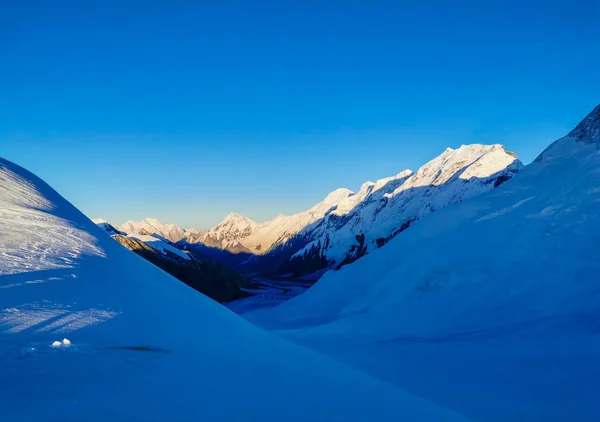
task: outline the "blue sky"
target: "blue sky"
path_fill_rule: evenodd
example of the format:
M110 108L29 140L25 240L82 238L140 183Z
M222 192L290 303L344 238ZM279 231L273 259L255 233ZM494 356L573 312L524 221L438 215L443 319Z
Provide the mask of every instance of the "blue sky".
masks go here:
M189 227L210 227L232 211L260 220L304 210L338 187L358 188L361 183L418 167L447 148L469 143L502 143L528 163L550 142L563 135L600 102L599 56L600 6L596 0L528 2L435 1L259 1L234 1L94 2L6 2L0 15L0 117L0 155L35 172L91 217L100 216L116 223L150 216Z

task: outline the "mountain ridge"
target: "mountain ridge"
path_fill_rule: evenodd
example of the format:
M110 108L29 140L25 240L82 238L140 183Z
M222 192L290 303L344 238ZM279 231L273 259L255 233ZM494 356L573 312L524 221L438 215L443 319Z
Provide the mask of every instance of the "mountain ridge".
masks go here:
M358 259L375 248L380 248L392 238L418 220L436 210L497 187L516 174L523 166L514 153L507 151L502 145L464 144L456 149L449 148L414 172L407 170L375 182L365 182L356 193L340 188L328 196L331 200L321 202L320 208L332 207L318 219L314 219L295 232L291 231L276 241L266 253L251 255L237 265L250 271L272 271L277 268L277 274L294 274L301 277L328 267L343 265ZM242 252L249 254L253 253L249 249ZM217 224L215 232L221 228Z
M358 259L370 250L381 247L392 238L428 213L500 185L518 172L522 165L515 154L506 150L502 145L470 144L454 148L446 148L441 154L419 168L416 172L405 170L389 177L363 183L356 192L346 188L339 188L329 193L323 200L307 210L288 216L281 214L266 222L258 222L233 211L219 223L206 231L185 230L175 224L164 224L155 219L147 218L138 223L129 221L118 228L129 234L155 234L209 254L217 260L240 269L262 272L266 268L276 266L280 274L304 275L333 265L338 266ZM448 184L456 185L456 192L448 188Z

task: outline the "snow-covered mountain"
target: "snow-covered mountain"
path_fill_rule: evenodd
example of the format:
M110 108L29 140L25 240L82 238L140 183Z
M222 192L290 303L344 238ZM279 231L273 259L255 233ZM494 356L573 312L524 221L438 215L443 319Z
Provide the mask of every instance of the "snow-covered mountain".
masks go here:
M206 232L192 234L186 237L189 244L200 243L206 246L225 250L235 253L243 252L261 255L267 252L275 246L284 243L306 226L322 218L330 211L336 208L338 204L353 194L349 189L339 189L330 193L325 199L306 211L289 216L280 215L269 221L262 223L258 223L248 218L232 212L219 224Z
M207 231L186 230L174 224L165 224L155 219L147 218L139 222L129 221L119 227L120 231L133 236L155 236L174 242L186 243L231 264L243 265L246 269L302 275L325 268L351 262L386 243L393 237L416 221L434 211L497 187L515 174L523 166L514 154L508 152L500 145L483 145L475 144L447 150L413 174L410 170L373 182L365 182L356 193L344 188L333 191L323 200L308 210L290 216L280 215L262 224L236 213L231 213L219 224ZM231 255L241 254L240 260L230 261ZM221 255L217 251L225 251L231 254Z
M92 218L91 220L98 226L108 233L110 235L116 235L125 234L125 233L115 228L114 226L104 219L100 218Z
M182 250L178 246L156 234L152 235L126 234L115 229L110 223L103 219L98 218L91 220L120 244L177 278L191 287L219 302L227 302L248 296L244 289L249 289L255 287L249 280L235 271L230 269L198 251L191 252Z
M0 420L9 422L38 420L59 421L213 421L359 421L374 420L465 421L459 415L320 354L294 345L258 328L122 247L43 181L13 163L0 159L0 366Z
M119 230L129 235L157 235L172 242L177 242L185 237L186 231L176 224L165 224L154 218L146 218L138 222L130 220L118 227ZM198 232L191 228L193 234Z
M211 248L226 250L235 254L242 253L257 255L258 258L245 260L246 266L255 269L302 275L334 265L350 262L383 245L411 224L432 212L499 186L518 172L522 165L514 154L506 151L501 145L475 145L462 146L455 150L449 148L442 154L419 169L416 173L406 170L394 176L372 182L366 182L356 193L346 189L339 189L331 193L321 202L309 210L290 216L281 215L264 223L257 223L246 217L233 213L218 225L206 232L186 236L186 241L191 244L202 244Z
M303 294L277 307L248 314L248 320L278 331L288 339L316 349L400 387L447 406L477 420L496 422L511 420L597 421L600 405L594 392L600 390L600 324L600 261L597 256L600 245L600 105L569 134L550 145L537 159L500 187L434 213L394 238L384 247L337 271L329 272Z
M307 272L302 269L304 261L315 262L315 257L326 265L349 263L384 245L392 238L415 222L433 212L495 188L511 178L523 167L515 155L506 151L502 145L462 145L456 150L448 148L442 154L423 166L415 173L404 172L397 177L363 185L357 194L350 196L349 200L359 197L348 206L338 207L321 220L301 231L295 244L304 246L292 256L292 262L284 272ZM308 272L320 269L309 265Z
M513 153L507 152L502 145L485 145L475 144L462 146L455 150L448 148L441 155L427 163L414 173L406 170L394 176L373 182L365 182L356 193L344 189L344 196L334 203L322 216L273 245L266 255L246 260L246 267L254 271L270 273L304 275L313 273L316 279L326 268L335 268L353 261L382 246L399 233L429 214L453 204L496 188L511 178L522 168L522 164Z
M161 236L160 233L150 234L137 234L147 232L145 228L140 228L143 224L147 224L148 220L152 221L155 227L163 227L172 226L179 227L174 225L166 225L153 219L146 219L139 223L129 222L124 225L130 228L133 224L139 229L135 229L136 233L129 233L117 230L107 221L101 218L95 218L91 220L98 226L107 232L110 236L121 235L136 239L146 244L155 250L165 255L169 254L180 258L183 260L189 260L188 255L181 250L170 244L166 237Z

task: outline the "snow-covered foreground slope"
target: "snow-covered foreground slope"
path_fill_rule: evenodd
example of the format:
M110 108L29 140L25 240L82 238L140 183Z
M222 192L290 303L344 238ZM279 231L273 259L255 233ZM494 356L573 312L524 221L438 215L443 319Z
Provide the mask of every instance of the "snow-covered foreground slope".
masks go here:
M464 420L460 416L319 354L291 344L251 325L236 315L164 273L119 245L42 181L16 165L0 159L0 420L9 422L39 420L62 421L164 421L168 420L221 421L419 421ZM65 337L71 341L70 345L50 346Z
M597 251L600 246L600 105L571 133L548 147L539 158L499 188L436 213L399 235L385 247L336 272L330 272L305 293L273 309L246 314L248 319L268 328L282 330L280 334L299 343L313 347L398 386L481 421L597 421L600 409L597 393L600 389L600 262Z

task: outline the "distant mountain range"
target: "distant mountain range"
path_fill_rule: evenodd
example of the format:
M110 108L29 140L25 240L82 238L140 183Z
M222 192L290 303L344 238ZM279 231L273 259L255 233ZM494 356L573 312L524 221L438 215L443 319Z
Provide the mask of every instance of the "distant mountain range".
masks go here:
M105 220L100 218L91 219L96 225L102 229L116 241L122 245L191 287L219 302L227 302L248 296L243 289L253 287L252 283L240 274L198 251L185 251L175 246L172 242L158 234L136 234L130 235L117 229ZM155 229L166 235L174 234L179 227L172 225L164 225L156 220L148 219L134 225L140 228L140 232L147 233L148 221L152 221ZM161 232L161 228L167 229Z
M372 182L365 182L356 193L344 188L333 191L323 200L308 210L289 216L279 215L263 224L232 212L219 224L207 231L187 230L175 224L166 224L150 217L139 222L129 221L118 227L118 231L137 236L152 235L176 243L182 248L199 251L224 263L246 271L269 274L319 277L324 270L339 267L353 261L384 245L392 238L432 212L496 188L514 176L523 166L514 153L506 151L502 145L487 145L476 144L462 146L455 150L448 148L443 153L414 172L406 169L396 175Z
M186 231L177 225L175 224L166 224L152 218L146 218L139 222L135 222L130 220L118 227L119 230L128 234L147 235L157 235L172 242L176 242L185 237Z

